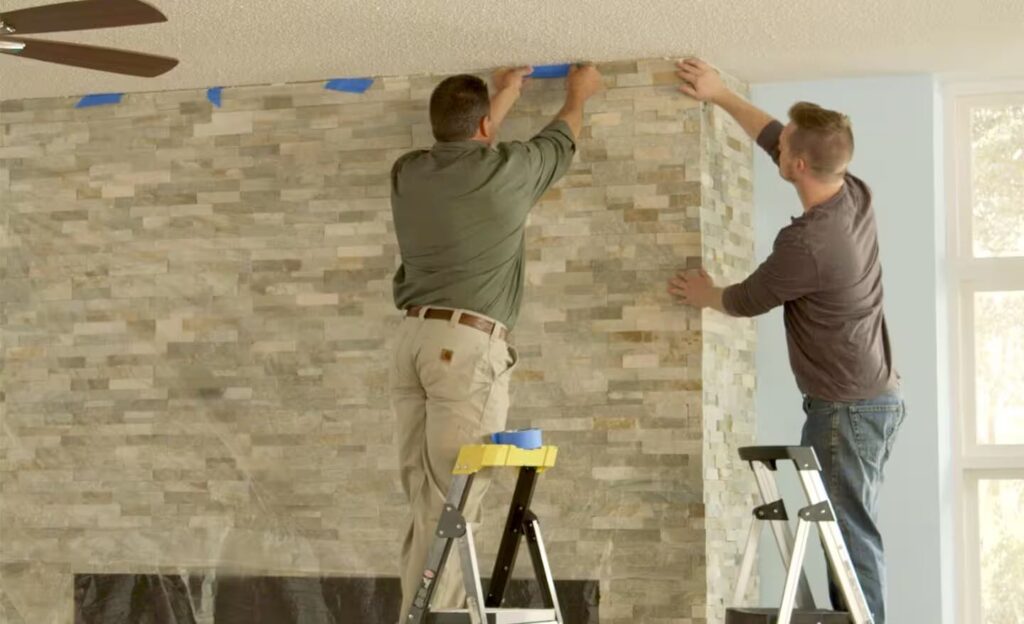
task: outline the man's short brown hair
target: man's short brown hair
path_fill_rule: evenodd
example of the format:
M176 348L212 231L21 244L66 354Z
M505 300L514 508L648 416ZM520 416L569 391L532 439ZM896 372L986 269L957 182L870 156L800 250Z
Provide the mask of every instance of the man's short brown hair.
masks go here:
M795 127L789 138L789 147L794 156L803 158L816 176L825 180L843 176L853 156L854 148L854 141L850 119L844 114L823 108L819 105L807 102L798 102L789 109L789 118Z
M481 78L471 75L464 74L447 78L436 87L430 100L430 116L433 133L436 140L440 142L462 141L470 139L475 135L481 120L489 114L490 104L487 84Z

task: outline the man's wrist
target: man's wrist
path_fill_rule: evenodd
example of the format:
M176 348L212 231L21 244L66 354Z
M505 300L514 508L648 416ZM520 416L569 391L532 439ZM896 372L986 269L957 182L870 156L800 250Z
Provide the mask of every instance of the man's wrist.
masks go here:
M587 100L588 99L584 95L573 90L567 92L565 103L567 108L573 108L577 107L582 108Z
M715 301L716 297L716 290L714 287L710 287L704 294L701 298L701 308L714 308Z
M731 316L731 313L725 308L724 297L725 287L714 287L712 290L712 294L710 307L725 315Z
M708 98L708 102L719 106L723 106L735 95L732 90L727 87L723 87L722 89Z
M504 86L499 89L499 93L505 93L519 97L522 89L522 85L513 84L509 84Z

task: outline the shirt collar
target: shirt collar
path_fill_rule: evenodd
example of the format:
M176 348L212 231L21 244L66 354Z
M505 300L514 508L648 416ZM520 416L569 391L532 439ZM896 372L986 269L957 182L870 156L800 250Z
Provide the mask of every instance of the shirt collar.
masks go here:
M480 141L470 139L461 141L436 142L430 151L447 153L454 152L465 152L488 147L486 144Z
M820 213L841 204L849 193L849 181L845 180L842 186L832 197L814 206L803 214L796 217L791 217L792 223Z

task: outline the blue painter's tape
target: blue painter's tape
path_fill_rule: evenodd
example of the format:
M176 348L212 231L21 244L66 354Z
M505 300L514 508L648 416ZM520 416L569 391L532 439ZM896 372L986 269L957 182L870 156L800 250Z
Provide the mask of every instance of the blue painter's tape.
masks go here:
M524 429L518 430L499 432L492 435L492 442L496 444L511 445L527 450L531 450L541 448L542 444L542 431L538 429Z
M222 104L222 87L215 87L207 89L207 98L215 107L220 108Z
M533 67L533 72L528 76L532 78L547 79L552 78L563 78L567 76L570 70L571 64L558 64L556 65L545 65Z
M123 93L106 93L104 94L93 94L82 97L74 108L83 108L95 106L118 104L122 101Z
M334 79L327 82L325 88L331 90L354 93L363 93L369 89L375 81L371 78L345 78L341 79Z

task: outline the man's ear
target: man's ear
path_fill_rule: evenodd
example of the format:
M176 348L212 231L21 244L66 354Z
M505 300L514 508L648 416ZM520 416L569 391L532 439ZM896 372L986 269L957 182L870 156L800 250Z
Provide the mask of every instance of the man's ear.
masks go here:
M491 139L493 135L493 124L490 115L482 116L478 129L478 133L485 139Z

